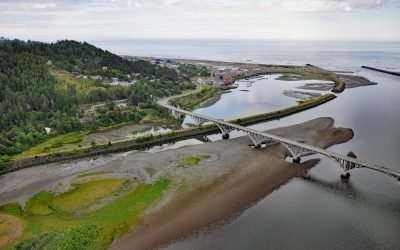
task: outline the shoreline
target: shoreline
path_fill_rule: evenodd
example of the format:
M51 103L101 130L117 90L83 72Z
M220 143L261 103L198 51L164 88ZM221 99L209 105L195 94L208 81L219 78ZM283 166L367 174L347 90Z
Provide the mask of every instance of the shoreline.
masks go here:
M294 178L302 175L318 163L320 159L312 159L299 164L294 164L285 160L287 152L281 145L273 145L264 150L255 150L246 146L249 141L248 137L241 137L226 141L213 142L207 151L215 150L222 155L219 161L207 164L206 170L215 171L208 165L213 165L214 168L225 168L229 165L229 171L210 180L205 180L195 181L194 187L185 192L176 194L164 205L153 210L147 217L141 225L132 227L132 231L113 242L110 249L151 249L166 246L175 241L188 237L211 227L228 223L234 218L239 216L248 208ZM304 123L272 130L273 133L304 140L308 143L325 148L338 143L346 142L353 137L352 129L333 128L333 120L329 118L318 118ZM312 128L312 132L305 130Z
M143 219L129 225L133 231L123 231L123 236L115 240L111 247L117 249L146 249L161 246L218 223L227 223L233 218L239 215L256 202L297 176L301 176L306 170L318 163L317 155L311 160L296 164L286 161L287 149L278 144L272 145L263 149L254 149L248 146L250 139L246 136L159 152L155 154L138 151L113 156L108 158L88 159L67 162L62 164L50 164L34 168L28 168L0 176L1 183L0 190L0 196L1 204L14 203L24 204L26 200L42 190L56 192L61 188L66 187L80 176L93 176L97 173L106 173L110 176L138 179L144 183L151 184L156 182L165 176L171 179L173 184L156 204L143 212ZM333 127L334 123L333 119L325 117L290 126L274 129L268 132L278 135L283 136L323 148L350 140L354 136L351 129ZM208 155L205 159L195 164L183 168L176 165L184 159L202 155Z
M174 131L159 135L137 138L130 140L115 142L110 145L98 145L94 148L90 147L77 150L76 149L52 155L47 155L25 158L26 159L6 163L6 167L0 170L0 176L7 173L27 168L52 163L61 162L83 158L92 157L114 153L123 152L131 150L135 150L177 141L197 136L218 133L220 129L215 125L207 125L205 126L196 127ZM278 119L299 112L316 107L336 98L336 96L332 94L327 94L320 97L305 101L293 106L276 111L246 117L233 120L231 122L240 124L241 125L249 125L261 122ZM168 99L164 99L159 101L161 103L168 102Z

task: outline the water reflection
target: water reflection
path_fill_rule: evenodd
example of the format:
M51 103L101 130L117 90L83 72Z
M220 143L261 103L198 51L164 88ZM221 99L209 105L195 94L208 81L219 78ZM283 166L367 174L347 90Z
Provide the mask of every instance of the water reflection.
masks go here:
M306 177L297 178L265 198L243 213L240 217L218 229L212 230L171 245L168 249L320 249L397 249L400 245L400 191L399 184L392 178L380 173L365 169L353 170L349 181L343 182L340 178L341 168L334 162L323 156L313 155L303 159L320 158L320 163L309 171ZM312 109L285 118L250 126L255 129L266 130L298 123L319 117L326 116L334 118L336 127L349 127L353 129L355 136L350 142L333 146L328 150L344 154L352 150L361 159L400 170L398 151L400 147L400 133L397 128L400 123L400 83L400 78L364 70L360 70L359 74L379 83L378 85L347 90L332 101ZM269 79L260 81L254 84L257 93L242 93L252 95L252 97L239 96L236 92L224 95L221 101L210 107L194 111L207 115L231 119L279 108L294 101L281 96L279 91L297 84L292 82L283 82ZM219 140L221 135L210 135L210 140ZM269 92L277 96L259 99L264 93L267 97ZM231 138L245 134L239 132L232 132ZM275 108L269 98L277 102Z
M277 110L295 105L298 101L294 98L282 95L285 90L304 91L296 88L308 83L331 83L328 81L315 80L297 81L283 81L275 79L281 75L274 74L267 77L261 77L250 81L255 82L250 86L248 85L248 81L245 80L236 82L240 86L236 89L232 89L230 93L223 94L218 102L209 107L196 109L195 112L200 114L204 114L213 117L217 117L220 119L229 120ZM189 124L194 124L192 117L186 117L183 123L185 128ZM323 94L327 91L316 91L308 90L306 92ZM249 91L241 91L244 89Z

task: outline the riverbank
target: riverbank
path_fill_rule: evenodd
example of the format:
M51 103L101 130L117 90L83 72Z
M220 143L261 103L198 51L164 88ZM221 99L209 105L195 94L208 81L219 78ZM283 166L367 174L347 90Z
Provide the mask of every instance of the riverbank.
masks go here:
M129 140L134 141L134 137L141 136L138 126L133 125L131 126L124 126L119 130L117 126L98 133L84 134L78 132L77 139L65 140L61 141L54 137L57 142L53 143L52 139L28 150L18 155L13 156L11 162L4 164L7 166L1 171L6 172L16 162L24 161L29 159L29 162L38 162L28 158L34 158L36 159L46 157L51 158L68 155L61 160L70 159L71 155L82 157L82 155L88 156L97 154L92 154L95 148L96 153L99 149L106 150L101 152L114 152L112 144L120 144ZM225 65L238 66L248 71L239 71L243 73L235 76L239 79L245 77L245 78L256 75L270 74L283 72L282 79L328 79L337 78L338 76L333 73L311 65L301 66L279 65L242 64L218 62L196 61L201 64L208 63L215 66L219 64ZM217 88L210 87L205 91L199 92L200 84L197 89L193 91L189 91L191 95L184 97L187 93L173 97L171 101L183 108L191 110L197 107L204 107L212 105L219 100L224 91ZM142 128L146 127L153 130L152 134L157 134L157 136L170 130L169 128L151 128L146 124L141 124ZM339 92L343 90L345 85L343 80L339 85L334 83L333 92ZM155 139L145 137L146 143ZM132 149L141 148L136 145L128 149ZM134 128L131 132L129 127ZM142 141L143 138L136 138ZM39 161L40 165L44 161ZM122 150L120 146L118 150ZM351 85L356 87L356 84Z
M229 72L234 76L236 80L246 79L263 75L270 74L283 74L279 80L324 80L333 81L335 85L331 90L334 93L339 93L344 91L346 87L346 82L338 76L335 72L329 71L313 65L309 64L303 66L287 65L253 64L255 63L235 63L214 61L200 60L191 60L177 59L176 62L186 63L190 63L215 66L230 67L238 67L243 69L246 71L234 72Z
M19 170L25 168L39 165L83 158L126 151L131 150L142 149L153 146L193 137L201 135L205 135L219 132L217 125L207 125L205 126L196 127L169 132L157 135L153 135L145 136L128 140L124 140L105 144L98 144L87 147L60 152L53 154L30 157L6 163L5 167L0 170L0 175L5 173ZM303 101L294 106L275 111L234 120L230 122L242 125L249 125L260 122L277 119L315 107L336 98L336 96L332 94L327 94L319 97ZM161 104L168 102L168 99L159 100Z
M204 86L200 91L181 97L177 97L169 99L169 103L174 106L190 111L196 108L210 106L215 103L220 99L222 94L227 93L228 89L223 89L219 87Z
M133 225L133 231L113 243L112 247L118 249L138 247L149 249L166 243L202 228L239 214L258 200L317 163L317 159L294 165L284 160L287 153L285 147L274 145L264 149L256 150L247 146L250 140L247 136L234 139L214 142L155 153L135 152L94 159L78 160L26 169L0 176L0 206L9 203L19 203L0 207L0 213L11 215L28 225L22 233L23 238L36 237L28 242L43 243L43 239L38 236L45 232L68 232L79 223L92 223L101 237L93 239L97 247L104 248L115 238L128 231ZM333 128L333 120L329 118L320 118L304 123L268 131L274 134L302 141L308 144L324 147L348 141L353 135L351 129ZM24 207L29 211L21 210L18 204L23 205L29 199L29 205ZM59 213L65 210L69 213ZM46 195L46 199L39 198Z
M219 160L207 162L198 167L201 171L222 172L211 178L209 173L196 175L196 180L191 181L185 192L175 194L165 205L161 206L146 219L140 227L134 227L132 232L113 242L111 249L149 249L164 246L170 242L197 232L213 225L228 223L232 217L238 216L247 208L293 178L301 175L308 169L318 163L317 159L312 160L296 165L283 160L287 152L281 145L269 146L267 150L253 150L246 146L250 141L247 137L234 138L231 142L223 141L215 142L200 146L190 147L193 151L194 147L201 151L195 150L196 154L217 154ZM351 139L353 135L352 131L348 129L333 129L333 120L329 118L320 118L304 123L284 128L276 129L270 132L279 135L304 141L309 144L325 148L333 144L345 142Z

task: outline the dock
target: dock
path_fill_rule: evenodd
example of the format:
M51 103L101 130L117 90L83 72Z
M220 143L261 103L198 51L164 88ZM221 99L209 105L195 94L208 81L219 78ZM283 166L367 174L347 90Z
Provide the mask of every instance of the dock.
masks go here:
M366 66L362 66L362 68L363 68L376 71L385 73L393 75L400 76L400 72L396 72L390 71L385 70L372 67Z

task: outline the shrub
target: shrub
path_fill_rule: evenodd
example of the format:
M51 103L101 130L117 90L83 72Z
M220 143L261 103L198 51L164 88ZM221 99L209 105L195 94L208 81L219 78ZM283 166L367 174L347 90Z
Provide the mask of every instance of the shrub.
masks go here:
M41 249L50 250L54 249L61 250L85 250L90 248L94 246L95 241L99 234L99 232L96 226L92 224L83 224L85 225L70 228L62 232L58 232L44 233L36 237L29 238L21 242L14 247L14 249L19 250Z

